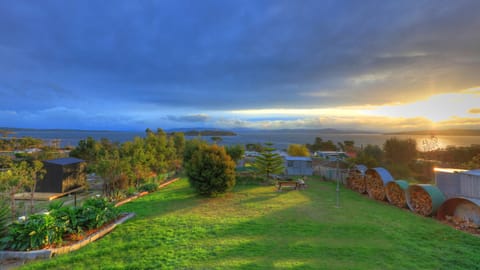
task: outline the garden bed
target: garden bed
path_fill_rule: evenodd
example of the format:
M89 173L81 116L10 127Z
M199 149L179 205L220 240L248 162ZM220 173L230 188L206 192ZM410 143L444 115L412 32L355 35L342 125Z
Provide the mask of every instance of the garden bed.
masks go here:
M55 255L68 253L77 250L86 245L102 237L113 230L118 225L135 216L135 213L124 213L114 220L98 228L86 231L85 234L79 235L70 234L60 245L51 245L40 249L28 251L16 251L6 250L0 251L0 264L2 270L6 267L18 265L30 260L50 258ZM117 207L144 196L150 193L146 191L116 203L114 207ZM180 178L174 178L159 185L159 189L164 187L178 180Z
M129 219L135 216L135 213L125 213L115 220L101 227L94 230L89 231L86 236L82 239L78 241L70 241L63 244L59 247L44 248L44 249L29 251L0 251L0 261L4 262L15 263L18 261L23 261L39 259L45 259L59 254L63 254L71 252L77 250L82 247L102 237L111 231L117 226L123 223Z

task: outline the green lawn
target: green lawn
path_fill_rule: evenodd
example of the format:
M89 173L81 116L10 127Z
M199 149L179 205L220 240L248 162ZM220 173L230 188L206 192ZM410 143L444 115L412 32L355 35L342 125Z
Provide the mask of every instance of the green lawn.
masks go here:
M478 269L480 265L480 238L455 230L432 219L418 216L408 211L375 201L346 189L341 189L341 208L335 208L335 184L318 180L307 180L308 189L299 191L276 192L272 186L239 186L233 193L221 198L208 199L197 197L189 187L187 180L181 180L153 194L141 198L121 207L122 211L135 212L137 216L117 228L104 238L73 253L56 257L50 260L26 264L22 269Z

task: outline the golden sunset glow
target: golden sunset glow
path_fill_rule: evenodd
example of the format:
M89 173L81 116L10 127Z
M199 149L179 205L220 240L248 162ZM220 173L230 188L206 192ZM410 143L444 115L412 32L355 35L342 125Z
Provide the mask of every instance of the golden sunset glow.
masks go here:
M424 117L434 122L438 122L450 120L454 118L463 118L472 117L471 110L479 106L480 102L480 95L473 93L450 93L446 94L441 94L432 96L425 100L422 100L406 104L387 106L382 106L369 112L373 115L395 117L404 117L408 118L419 117Z

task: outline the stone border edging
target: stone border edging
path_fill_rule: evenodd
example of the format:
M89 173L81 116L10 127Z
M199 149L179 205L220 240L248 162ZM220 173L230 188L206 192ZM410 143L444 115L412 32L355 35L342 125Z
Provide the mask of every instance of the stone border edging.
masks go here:
M21 259L28 260L41 259L45 259L49 258L58 254L63 254L71 252L77 250L86 245L102 237L114 229L118 225L123 223L129 219L135 216L135 213L128 213L127 215L115 221L115 222L99 231L71 245L57 248L37 250L31 251L0 251L0 260L9 259Z
M120 206L129 202L136 199L146 195L150 193L147 191L144 192L142 192L137 195L133 196L122 201L116 203L115 206L116 207ZM178 177L173 179L172 179L159 185L158 188L159 189L163 188L163 187L167 186L172 183L175 182L181 178Z

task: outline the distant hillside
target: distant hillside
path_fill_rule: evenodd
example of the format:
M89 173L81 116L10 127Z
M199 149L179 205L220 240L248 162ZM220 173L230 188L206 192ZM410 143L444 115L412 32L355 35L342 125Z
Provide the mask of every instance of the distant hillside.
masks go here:
M480 136L480 130L462 129L450 129L446 130L429 130L411 131L401 132L389 133L384 134L386 135L423 135L427 136L431 135L440 136Z
M354 130L347 130L330 128L318 129L262 129L242 128L235 128L234 131L239 133L246 132L250 132L273 133L307 133L330 134L380 134L381 132L376 131Z
M238 135L236 133L231 131L217 130L191 130L189 131L185 131L184 134L186 136L234 136Z

